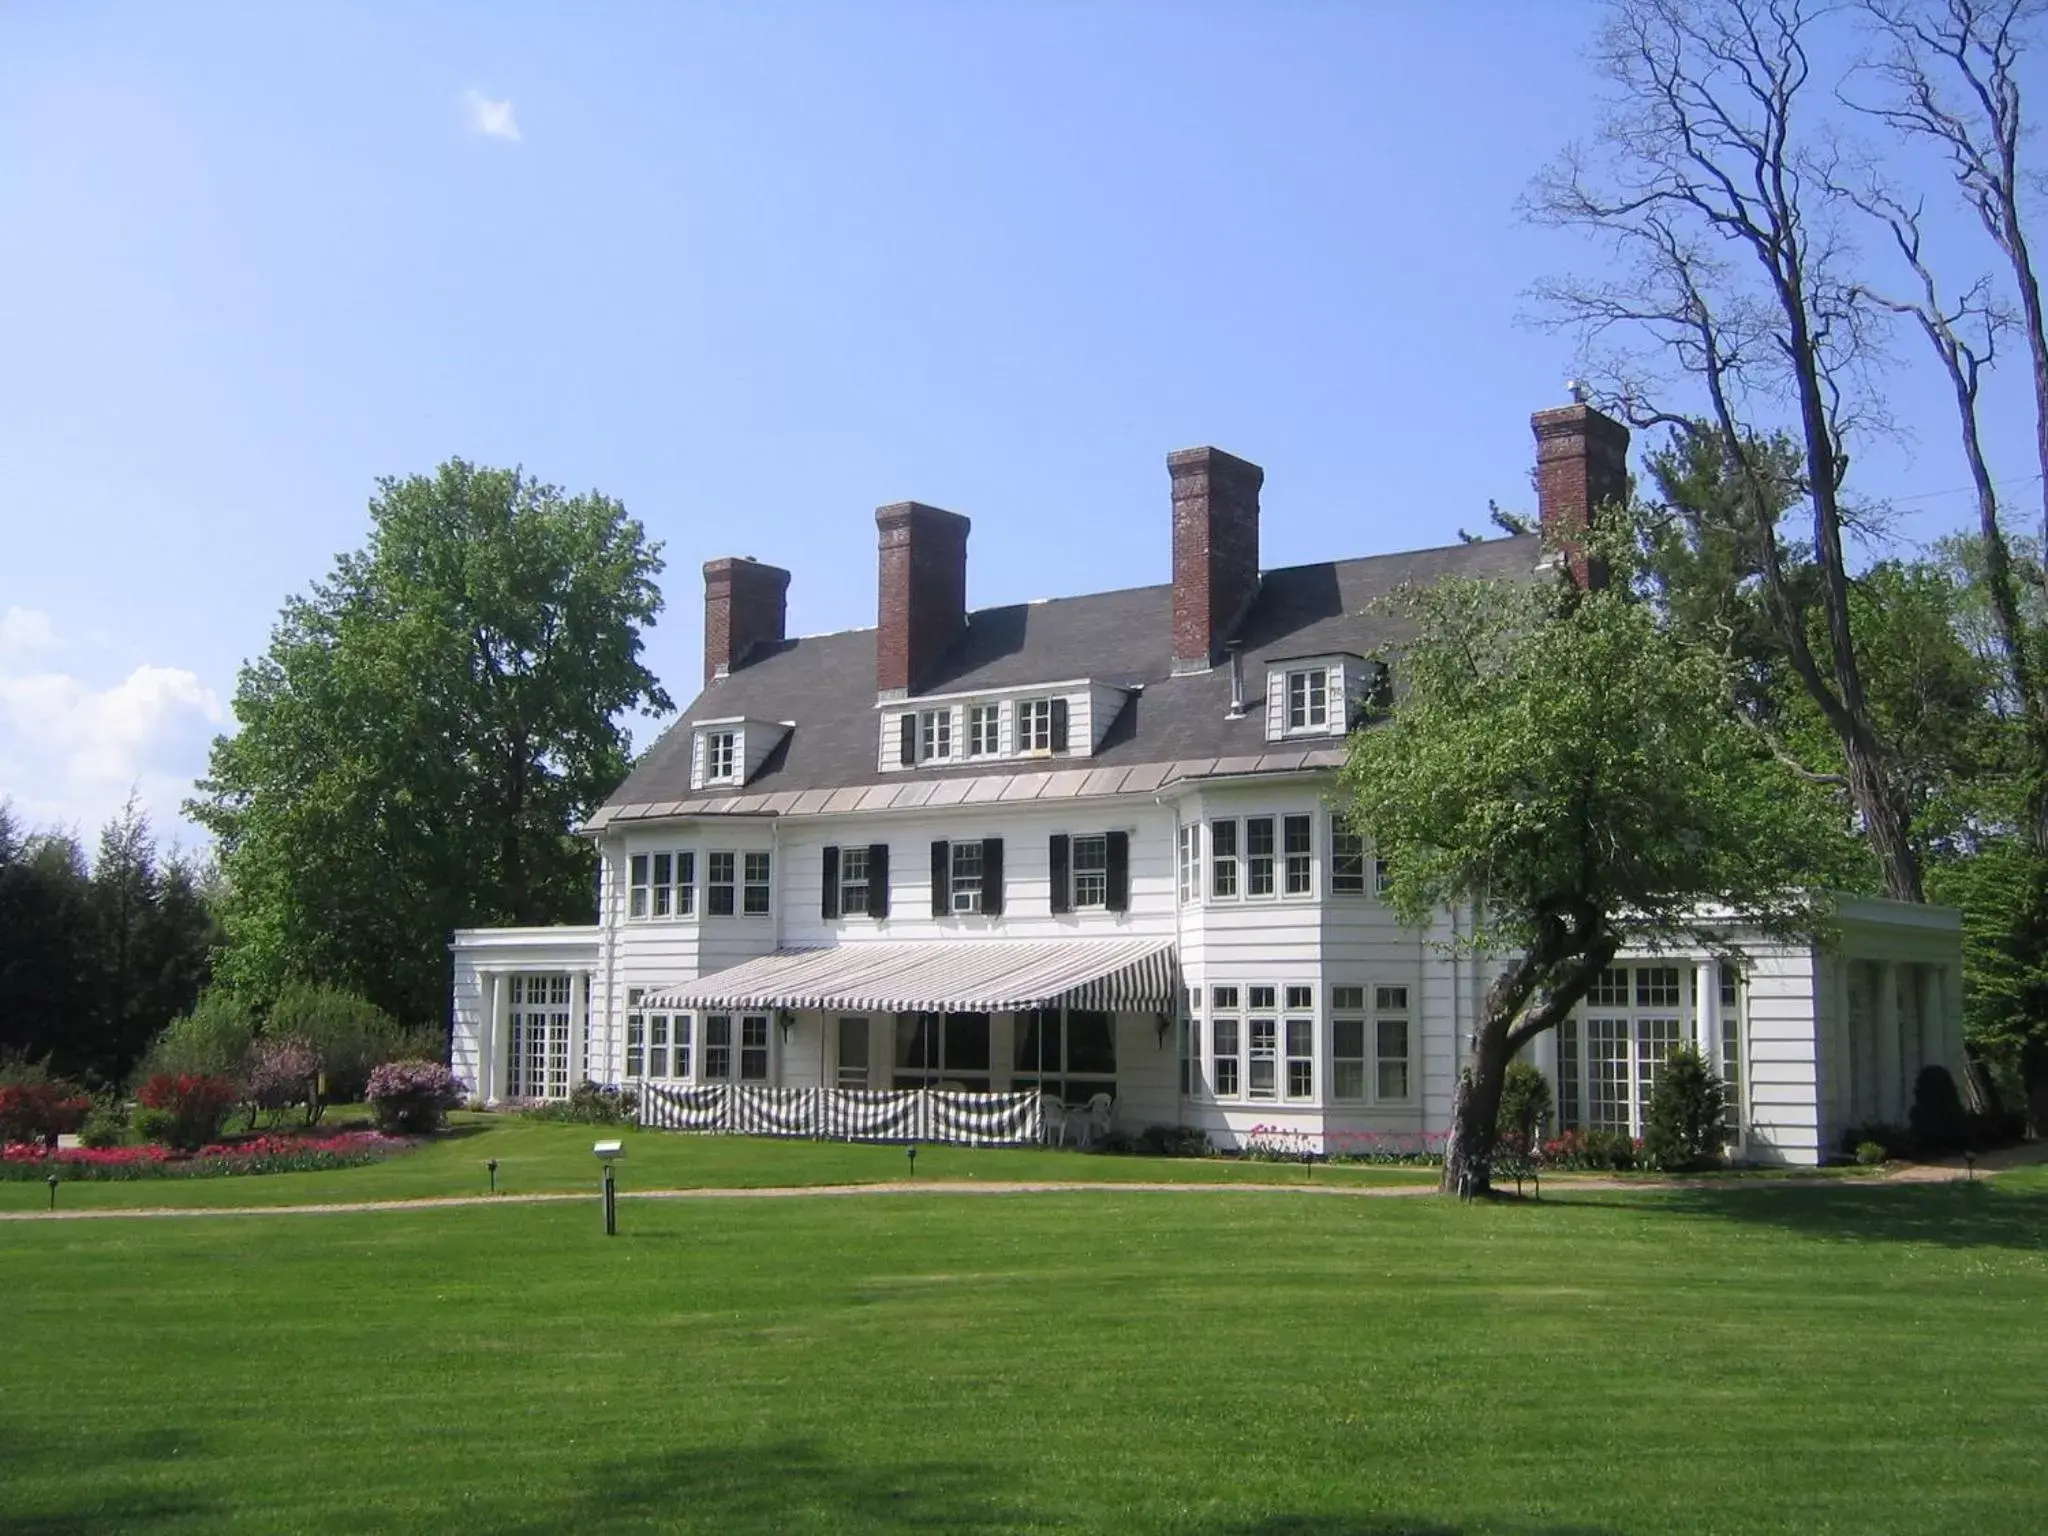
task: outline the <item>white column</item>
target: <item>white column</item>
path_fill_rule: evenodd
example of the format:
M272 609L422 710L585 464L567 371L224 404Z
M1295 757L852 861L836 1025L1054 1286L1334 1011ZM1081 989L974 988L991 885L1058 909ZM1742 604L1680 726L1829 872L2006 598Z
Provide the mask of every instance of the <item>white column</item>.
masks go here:
M493 1098L492 1083L498 1054L496 1032L498 977L496 972L481 972L478 977L479 987L479 1010L477 1018L476 1075L473 1091L477 1099L488 1102Z
M492 972L491 976L490 1009L486 1033L491 1042L490 1055L491 1066L487 1078L486 1100L494 1103L506 1097L509 1086L509 1010L511 989L508 976L502 972Z
M1692 993L1693 1003L1692 1042L1707 1064L1710 1071L1719 1073L1719 996L1715 966L1710 957L1694 963Z
M1958 1069L1948 1059L1945 1011L1940 968L1923 963L1917 970L1920 986L1920 1066L1943 1065L1953 1073ZM1959 1074L1956 1079L1958 1088L1963 1087Z
M589 1028L589 995L592 975L587 971L572 971L569 1059L569 1087L573 1090L576 1086L590 1077L587 1059L586 1038Z

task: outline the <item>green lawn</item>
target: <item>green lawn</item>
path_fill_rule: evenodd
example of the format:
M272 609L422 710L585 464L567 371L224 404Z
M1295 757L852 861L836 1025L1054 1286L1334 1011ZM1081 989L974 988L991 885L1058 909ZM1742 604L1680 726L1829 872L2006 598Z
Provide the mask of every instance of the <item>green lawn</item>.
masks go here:
M289 1204L483 1194L489 1188L485 1159L498 1159L498 1188L506 1192L596 1190L599 1169L590 1149L597 1138L621 1138L628 1148L618 1176L622 1190L784 1186L884 1182L908 1178L911 1166L902 1146L683 1135L615 1127L537 1123L512 1116L456 1115L454 1128L431 1144L370 1166L314 1173L202 1179L65 1182L58 1195L62 1208ZM1305 1171L1298 1165L1096 1155L1073 1150L920 1146L915 1175L925 1179L1150 1182L1435 1182L1435 1170L1346 1166ZM40 1210L48 1206L48 1191L41 1183L0 1183L0 1210Z
M131 1531L1159 1531L1290 1536L1422 1532L2038 1532L2048 1499L2039 1417L2048 1365L2048 1174L2035 1170L1976 1186L1589 1192L1529 1205L1118 1192L1013 1196L626 1202L618 1239L603 1238L592 1205L510 1205L315 1217L0 1224L0 1529L12 1533ZM787 1182L773 1145L637 1138L629 1166L674 1182ZM399 1177L388 1168L254 1181L261 1183Z

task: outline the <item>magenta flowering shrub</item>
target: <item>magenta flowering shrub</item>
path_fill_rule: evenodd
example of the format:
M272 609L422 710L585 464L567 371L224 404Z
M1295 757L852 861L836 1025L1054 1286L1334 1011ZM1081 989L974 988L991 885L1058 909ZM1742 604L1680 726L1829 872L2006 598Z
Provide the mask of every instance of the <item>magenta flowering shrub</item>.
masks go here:
M463 1102L466 1087L442 1063L420 1060L386 1062L372 1070L365 1093L380 1129L390 1132L425 1133L437 1129L445 1120L447 1111Z
M321 1066L319 1055L311 1043L299 1036L259 1039L251 1048L245 1075L245 1089L256 1108L271 1114L273 1126L286 1111L299 1104L313 1105Z
M265 1135L230 1143L213 1143L186 1154L159 1144L67 1149L47 1154L38 1146L14 1143L0 1148L0 1181L40 1181L53 1172L65 1180L127 1180L140 1178L237 1176L341 1168L374 1161L407 1147L407 1141L372 1131L353 1131L326 1136Z

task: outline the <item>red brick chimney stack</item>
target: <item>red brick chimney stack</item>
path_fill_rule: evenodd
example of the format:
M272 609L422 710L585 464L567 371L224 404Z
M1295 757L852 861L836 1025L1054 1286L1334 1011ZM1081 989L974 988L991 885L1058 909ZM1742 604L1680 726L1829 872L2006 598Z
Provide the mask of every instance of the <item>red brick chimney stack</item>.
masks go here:
M1631 435L1625 425L1580 400L1572 404L1536 412L1530 418L1537 445L1535 478L1541 531L1548 545L1562 556L1575 581L1582 586L1601 580L1601 572L1590 569L1584 539L1601 507L1625 500L1628 494L1627 452Z
M792 576L788 571L747 558L716 558L703 566L705 587L704 678L706 684L744 666L756 649L780 643L785 637L787 588Z
M966 559L971 520L958 514L912 501L880 507L875 514L879 533L879 589L876 670L878 692L899 697L916 688L966 625Z
M1259 588L1259 498L1264 472L1259 466L1210 446L1170 452L1167 464L1172 483L1173 531L1173 667L1176 672L1200 672L1215 666L1224 642L1245 614Z

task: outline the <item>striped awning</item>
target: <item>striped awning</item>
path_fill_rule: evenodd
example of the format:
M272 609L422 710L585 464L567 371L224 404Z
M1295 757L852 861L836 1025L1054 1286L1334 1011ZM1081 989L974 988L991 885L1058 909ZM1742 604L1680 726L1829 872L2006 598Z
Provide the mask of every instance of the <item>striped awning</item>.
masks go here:
M1007 1012L1061 1005L1110 1011L1172 1012L1179 978L1171 939L1000 940L908 943L867 943L779 951L685 984L651 993L649 1007L820 1010L855 1013L920 1012Z

